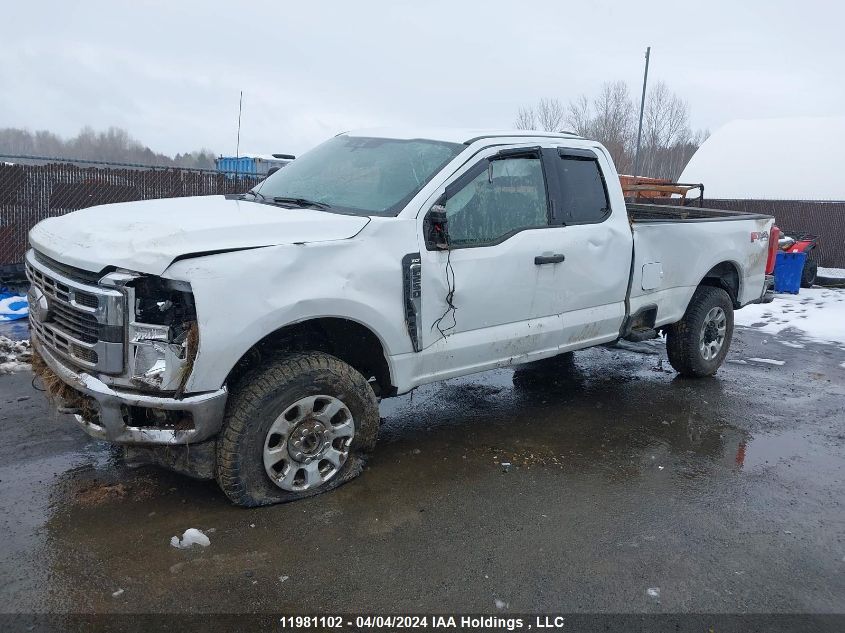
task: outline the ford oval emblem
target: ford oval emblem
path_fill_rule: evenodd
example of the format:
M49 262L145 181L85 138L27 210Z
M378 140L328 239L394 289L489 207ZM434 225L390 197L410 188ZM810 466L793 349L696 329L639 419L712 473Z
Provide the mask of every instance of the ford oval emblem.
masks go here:
M41 289L33 285L28 292L29 309L31 314L37 322L42 323L46 322L49 317L50 311L50 306L47 297Z

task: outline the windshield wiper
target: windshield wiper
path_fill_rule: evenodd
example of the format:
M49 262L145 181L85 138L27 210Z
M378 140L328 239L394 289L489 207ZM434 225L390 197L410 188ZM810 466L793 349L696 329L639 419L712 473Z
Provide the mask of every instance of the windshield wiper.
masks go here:
M252 189L244 193L243 195L247 195L249 194L253 195L256 199L261 199L265 201L266 197L258 191Z
M327 209L331 208L331 205L317 201L310 200L305 198L297 197L289 197L277 196L273 198L273 202L285 204L292 204L303 207L310 207L320 209Z

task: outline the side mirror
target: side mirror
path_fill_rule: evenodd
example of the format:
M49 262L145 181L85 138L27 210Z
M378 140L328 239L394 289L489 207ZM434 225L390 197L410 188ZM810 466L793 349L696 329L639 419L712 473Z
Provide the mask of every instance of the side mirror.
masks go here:
M427 247L431 249L445 250L449 248L448 227L448 220L446 211L446 207L442 204L434 204L424 218L424 233Z

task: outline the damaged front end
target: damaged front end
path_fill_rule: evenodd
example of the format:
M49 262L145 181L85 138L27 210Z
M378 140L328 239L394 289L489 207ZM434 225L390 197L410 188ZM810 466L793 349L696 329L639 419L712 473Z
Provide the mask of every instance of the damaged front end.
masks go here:
M178 397L183 393L198 350L199 337L193 295L188 284L155 277L142 276L127 284L127 293L134 304L134 318L129 324L128 332L130 377L132 384L142 390L171 391Z
M85 431L96 438L124 444L173 445L200 442L215 436L221 426L227 393L225 387L211 392L186 394L186 388L199 347L199 333L193 296L189 283L118 270L101 274L78 271L30 251L27 255L27 270L32 284L31 297L39 303L30 313L33 350L33 368L61 412L72 413Z

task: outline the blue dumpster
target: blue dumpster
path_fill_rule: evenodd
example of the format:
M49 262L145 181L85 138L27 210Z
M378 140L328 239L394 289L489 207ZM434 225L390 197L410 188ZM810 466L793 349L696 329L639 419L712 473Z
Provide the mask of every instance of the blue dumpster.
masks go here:
M776 261L774 271L774 292L798 294L801 286L801 279L803 270L808 253L800 253L778 252L776 256Z

